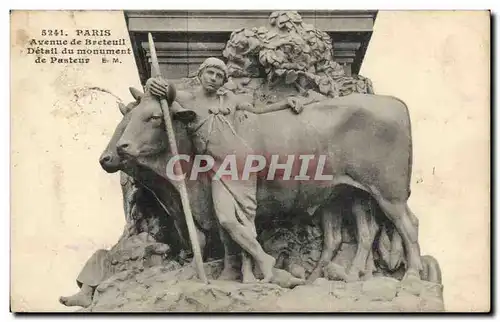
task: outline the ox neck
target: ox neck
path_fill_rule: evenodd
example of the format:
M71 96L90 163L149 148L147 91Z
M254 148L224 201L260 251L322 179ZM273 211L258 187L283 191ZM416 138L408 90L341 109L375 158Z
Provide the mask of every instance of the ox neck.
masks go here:
M200 88L198 90L199 97L200 96L207 98L216 98L220 95L218 95L218 90L208 90L206 89L202 86L200 86Z

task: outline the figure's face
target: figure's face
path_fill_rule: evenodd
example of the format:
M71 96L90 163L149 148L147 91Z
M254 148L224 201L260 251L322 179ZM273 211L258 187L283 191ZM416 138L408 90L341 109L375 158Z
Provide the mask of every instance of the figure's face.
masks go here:
M216 91L223 85L224 81L224 72L218 68L214 67L208 67L204 69L205 70L201 73L200 80L201 84L205 91L210 92L214 92Z

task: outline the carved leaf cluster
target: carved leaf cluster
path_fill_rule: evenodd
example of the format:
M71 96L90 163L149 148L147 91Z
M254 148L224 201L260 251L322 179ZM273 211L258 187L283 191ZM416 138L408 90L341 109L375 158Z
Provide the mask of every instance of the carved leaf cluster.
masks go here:
M243 28L233 32L223 52L223 56L226 58L229 71L229 76L234 78L249 77L253 78L264 77L271 83L282 82L286 84L299 83L305 90L312 89L328 97L335 97L347 95L354 92L365 93L373 93L373 88L369 80L360 76L353 77L345 75L344 68L333 60L333 48L330 36L326 33L309 24L304 23L301 16L295 11L274 11L269 18L269 26L251 29Z

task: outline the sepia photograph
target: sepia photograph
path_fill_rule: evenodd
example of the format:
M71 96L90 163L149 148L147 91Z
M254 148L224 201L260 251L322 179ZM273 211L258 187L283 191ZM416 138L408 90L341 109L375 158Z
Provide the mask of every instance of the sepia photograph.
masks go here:
M491 12L487 10L167 10L11 10L10 15L10 312L146 313L295 312L352 313L487 312L491 310L490 90Z

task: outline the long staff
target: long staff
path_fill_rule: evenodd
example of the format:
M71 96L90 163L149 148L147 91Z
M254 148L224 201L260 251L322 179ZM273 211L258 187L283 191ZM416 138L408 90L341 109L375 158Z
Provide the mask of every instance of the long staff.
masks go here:
M204 283L208 283L207 277L203 268L203 262L195 226L190 205L188 194L185 181L183 179L179 181L179 189L190 240L192 247L196 269L199 279ZM177 144L169 111L169 107L165 98L161 98L160 102L169 141L170 149L173 156L178 156L178 151ZM159 64L152 35L151 33L148 33L148 39L152 65L151 72L151 77L156 77L161 76ZM183 172L179 162L174 162L174 173L179 174Z

